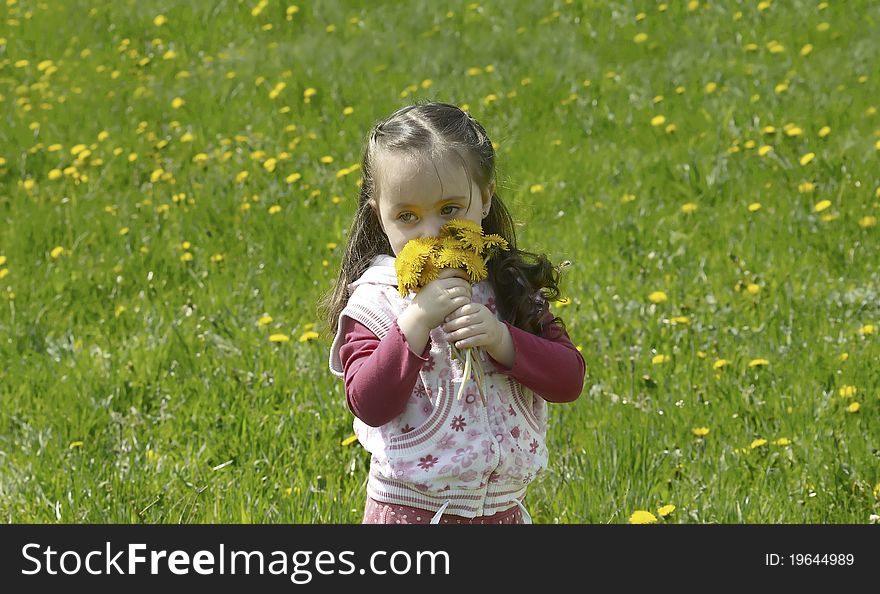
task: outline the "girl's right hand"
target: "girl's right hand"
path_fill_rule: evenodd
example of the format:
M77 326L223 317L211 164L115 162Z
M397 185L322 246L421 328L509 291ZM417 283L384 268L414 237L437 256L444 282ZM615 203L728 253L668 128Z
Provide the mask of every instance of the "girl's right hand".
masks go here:
M472 296L471 285L464 272L458 269L444 269L439 273L438 278L424 286L416 295L409 309L413 309L416 316L415 320L428 331L432 330L444 322L445 318L454 311L470 302Z

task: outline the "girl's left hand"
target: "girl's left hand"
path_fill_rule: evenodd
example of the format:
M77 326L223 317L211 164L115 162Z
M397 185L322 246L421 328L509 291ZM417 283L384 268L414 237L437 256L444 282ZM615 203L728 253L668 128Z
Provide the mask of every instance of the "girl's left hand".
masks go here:
M448 341L460 349L475 347L484 347L491 351L500 346L503 338L504 326L488 308L482 304L471 302L459 308L449 315L441 327L447 334Z

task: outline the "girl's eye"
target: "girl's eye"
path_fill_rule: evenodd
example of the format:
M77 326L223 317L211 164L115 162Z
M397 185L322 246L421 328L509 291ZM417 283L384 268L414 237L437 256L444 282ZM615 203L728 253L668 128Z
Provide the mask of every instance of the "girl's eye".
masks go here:
M397 218L401 221L405 223L409 223L414 221L416 217L413 213L407 212L405 212L400 214Z
M446 205L448 206L444 206L441 210L441 214L445 215L449 215L454 213L455 212L459 209L459 207L454 205Z

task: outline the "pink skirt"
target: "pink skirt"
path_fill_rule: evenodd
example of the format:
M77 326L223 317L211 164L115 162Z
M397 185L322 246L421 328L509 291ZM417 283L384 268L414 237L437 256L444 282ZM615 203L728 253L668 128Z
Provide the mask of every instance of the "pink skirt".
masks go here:
M376 501L368 496L365 506L363 524L429 524L433 516L434 512L413 507L389 504ZM516 504L513 508L488 516L481 516L470 518L444 513L441 517L439 524L524 524L520 508Z

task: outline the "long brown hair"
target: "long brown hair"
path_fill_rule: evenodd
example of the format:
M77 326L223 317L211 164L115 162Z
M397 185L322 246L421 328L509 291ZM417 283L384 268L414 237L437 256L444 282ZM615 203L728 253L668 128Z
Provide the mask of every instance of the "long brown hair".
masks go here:
M377 153L437 155L450 150L462 157L468 178L473 177L484 191L495 179L495 150L484 128L472 116L451 104L436 102L421 102L400 109L375 125L371 131L365 145L361 167L362 179L357 208L339 274L333 289L322 298L318 308L331 333L335 332L341 313L348 301L348 285L359 278L378 254L394 255L377 215L370 204L375 192L375 165ZM547 301L559 298L559 273L545 256L517 249L514 220L498 195L494 191L489 212L482 222L483 232L498 234L507 240L510 250L498 252L488 263L488 279L494 290L497 308L503 319L517 327L537 335L542 331L541 321L548 309ZM560 318L553 318L556 324L564 328Z

